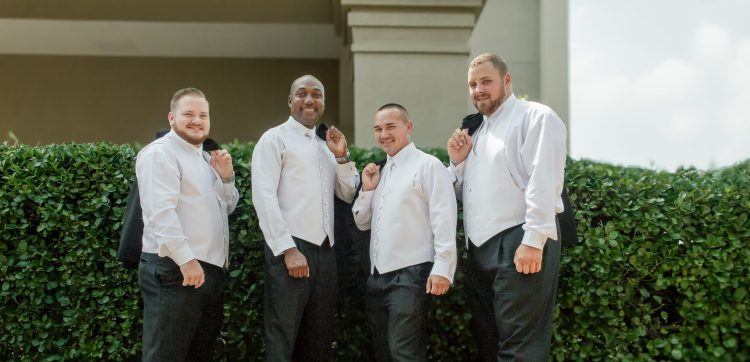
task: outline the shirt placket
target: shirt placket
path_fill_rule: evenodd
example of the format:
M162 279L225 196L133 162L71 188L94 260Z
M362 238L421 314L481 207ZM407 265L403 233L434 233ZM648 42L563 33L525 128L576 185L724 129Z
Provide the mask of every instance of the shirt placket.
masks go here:
M320 146L315 134L314 129L312 129L305 133L310 140L315 161L317 164L318 171L320 176L321 200L324 228L325 233L330 237L330 233L333 231L329 228L330 222L329 203L332 198L329 192L329 187L327 187L328 180L327 177L326 166L323 160L322 148Z
M488 120L484 120L475 134L473 141L473 146L467 161L466 173L464 179L464 190L468 197L465 197L466 202L464 214L467 235L470 235L473 230L472 225L473 217L472 212L474 204L472 198L473 200L474 191L478 191L475 186L476 180L475 176L476 172L474 165L479 153L478 149L480 145L484 145L488 127Z
M379 187L380 190L378 198L378 203L376 213L377 215L375 219L375 227L373 231L375 234L374 246L373 251L373 260L377 260L377 251L379 247L381 237L379 232L381 228L382 209L385 202L385 197L387 193L388 181L395 166L392 160L387 162L385 167L383 168L383 172Z

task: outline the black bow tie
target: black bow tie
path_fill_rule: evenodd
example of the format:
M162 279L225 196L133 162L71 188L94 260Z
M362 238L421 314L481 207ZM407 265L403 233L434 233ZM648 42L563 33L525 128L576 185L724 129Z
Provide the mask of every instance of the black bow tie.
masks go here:
M476 114L471 114L463 118L461 126L461 129L468 129L468 134L471 136L480 126L483 121L483 115L480 113L474 113Z

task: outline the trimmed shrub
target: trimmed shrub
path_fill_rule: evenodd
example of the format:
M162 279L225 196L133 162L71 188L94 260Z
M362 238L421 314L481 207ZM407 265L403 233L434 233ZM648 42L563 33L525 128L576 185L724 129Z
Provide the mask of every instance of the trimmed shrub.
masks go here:
M671 173L619 167L596 162L568 160L567 187L575 210L581 244L563 250L552 351L554 360L750 360L748 296L750 268L750 161L716 171L701 171L690 168ZM32 360L131 360L139 358L142 314L136 271L123 268L115 258L126 198L134 173L135 152L132 147L104 143L41 146L0 146L0 348L0 358L11 361ZM221 360L263 360L263 240L251 202L249 165L253 144L233 143L225 145L233 156L241 199L230 221L230 267L225 316L216 357ZM455 285L446 297L434 298L429 311L430 359L441 361L476 360L476 349L469 330L470 315L462 287L466 254L460 225L458 242L460 258ZM336 329L335 360L343 361L370 359L369 330L364 312L363 280L365 276L358 263L359 255L355 251L342 256L347 262L340 266L339 316ZM384 156L381 150L352 148L352 156L359 168ZM339 239L339 246L362 250L363 246ZM444 149L427 149L446 162L447 154Z

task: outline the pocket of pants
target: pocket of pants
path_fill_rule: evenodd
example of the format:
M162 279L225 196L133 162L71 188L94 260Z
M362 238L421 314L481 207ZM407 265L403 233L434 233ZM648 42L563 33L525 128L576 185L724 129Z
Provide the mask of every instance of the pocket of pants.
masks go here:
M183 277L180 269L171 259L165 258L156 263L156 270L155 274L157 279L161 285L166 286L180 284L183 282Z

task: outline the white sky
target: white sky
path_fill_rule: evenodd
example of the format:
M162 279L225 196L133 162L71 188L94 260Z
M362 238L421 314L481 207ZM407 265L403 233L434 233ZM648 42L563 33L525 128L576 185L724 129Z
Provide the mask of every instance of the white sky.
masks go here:
M750 0L570 0L570 72L571 156L619 164L673 170L679 166L694 166L702 169L726 166L750 157L750 19Z

